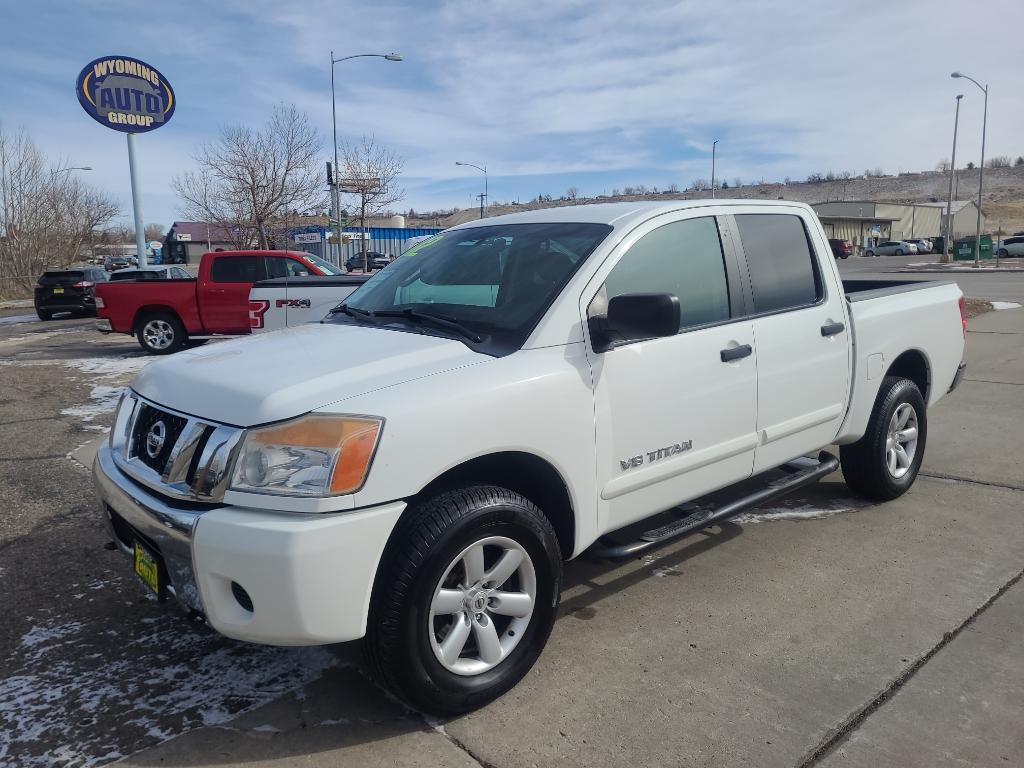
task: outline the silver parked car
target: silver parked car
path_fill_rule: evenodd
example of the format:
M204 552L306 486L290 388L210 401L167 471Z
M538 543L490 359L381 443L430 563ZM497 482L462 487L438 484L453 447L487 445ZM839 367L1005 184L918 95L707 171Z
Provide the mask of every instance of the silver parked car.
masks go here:
M1000 257L1024 256L1024 236L1013 236L1002 241L999 245L997 253Z
M865 256L870 257L885 255L894 255L899 256L919 253L916 245L910 242L902 241L884 241L875 246L866 248L865 251Z
M931 241L926 239L911 239L904 242L906 242L915 245L919 254L929 254L933 252L933 245Z

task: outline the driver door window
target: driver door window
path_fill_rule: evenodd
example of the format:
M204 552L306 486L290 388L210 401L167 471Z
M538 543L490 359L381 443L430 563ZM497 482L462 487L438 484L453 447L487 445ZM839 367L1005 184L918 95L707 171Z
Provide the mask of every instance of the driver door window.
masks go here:
M678 296L681 312L680 330L684 331L730 320L729 285L719 231L714 217L703 217L670 223L656 229L641 238L622 257L609 275L603 287L592 303L588 315L592 317L606 315L608 301L615 296L634 293L670 293Z

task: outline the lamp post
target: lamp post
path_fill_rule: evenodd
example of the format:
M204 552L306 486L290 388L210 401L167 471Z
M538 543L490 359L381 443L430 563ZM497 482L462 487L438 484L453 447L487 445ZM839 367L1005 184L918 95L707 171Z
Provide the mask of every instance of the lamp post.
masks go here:
M981 156L981 161L979 167L979 178L978 207L976 225L975 256L974 263L975 268L980 267L980 244L984 166L985 143L987 123L987 107L988 85L983 86L971 77L957 71L950 74L952 78L962 78L967 79L977 86L984 94L983 121Z
M486 166L482 167L474 164L457 161L455 163L456 166L465 166L474 168L481 171L484 175L485 185L484 193L481 197L480 210L480 219L484 219L485 201L489 199L488 190L488 179Z
M956 151L958 124L959 106L964 94L956 95L956 105L952 154L951 159L948 202L946 220L946 240L944 246L943 253L940 259L940 263L949 263L953 237L953 217L952 206L954 190L954 182L956 162Z
M716 197L715 167L716 153L716 146L718 141L717 139L713 141L712 148L712 165L711 182L712 198Z
M338 186L339 173L336 110L335 74L335 65L340 62L356 58L370 57L375 58L382 58L388 61L399 62L403 60L401 55L393 52L388 54L359 54L335 58L332 49L331 54L332 123L333 131L334 169L334 181L332 187L332 206L335 219L335 231L340 265L341 257L341 231Z

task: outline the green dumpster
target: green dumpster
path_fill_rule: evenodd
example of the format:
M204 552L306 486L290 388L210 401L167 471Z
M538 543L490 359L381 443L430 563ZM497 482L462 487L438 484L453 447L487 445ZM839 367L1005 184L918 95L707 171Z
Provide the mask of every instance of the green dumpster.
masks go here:
M954 248L953 252L955 261L973 261L975 257L974 253L975 249L975 237L968 237L954 240ZM980 251L979 258L983 260L993 259L993 254L992 239L990 235L982 235L980 242Z

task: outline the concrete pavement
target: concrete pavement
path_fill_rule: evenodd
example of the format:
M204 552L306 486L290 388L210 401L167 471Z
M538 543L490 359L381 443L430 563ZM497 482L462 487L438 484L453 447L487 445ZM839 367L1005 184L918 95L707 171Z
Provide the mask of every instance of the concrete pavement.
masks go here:
M500 766L724 765L797 766L824 764L935 766L961 755L976 757L974 765L1024 763L1024 652L1012 631L1020 623L1016 602L1024 586L1014 586L1024 568L1024 528L1018 522L1024 497L1019 458L1004 455L1024 421L1011 396L1024 378L1024 360L1007 357L996 335L1024 335L1024 311L987 314L971 323L968 382L934 411L925 473L911 494L886 505L862 506L850 499L838 475L785 504L798 521L733 523L650 557L617 567L570 563L560 619L541 662L517 688L487 708L427 732L416 718L388 722L381 740L341 730L333 747L320 731L289 728L305 711L301 699L235 723L232 731L197 730L130 758L128 765L224 765L415 764L423 749L441 764ZM963 424L966 414L997 410L1007 442L993 444L987 434ZM267 730L253 729L256 722L282 731L265 746ZM381 707L379 697L369 694L363 706ZM933 697L941 697L940 719L935 718Z
M66 453L108 422L75 404L105 396L99 389L124 380L97 373L142 365L132 342L87 336L80 320L0 330L0 430L0 494L12 501L0 524L0 603L9 607L0 634L0 765L95 766L133 752L122 764L132 766L539 765L876 765L1024 765L1024 659L1018 622L1024 553L1024 476L1021 454L1024 309L983 315L970 321L967 381L932 412L924 473L911 492L893 503L870 506L851 498L837 475L775 506L622 566L569 563L560 618L539 664L515 690L479 712L444 723L429 722L388 698L359 673L357 645L305 650L252 647L199 632L166 607L143 598L120 555L103 550L86 474Z

